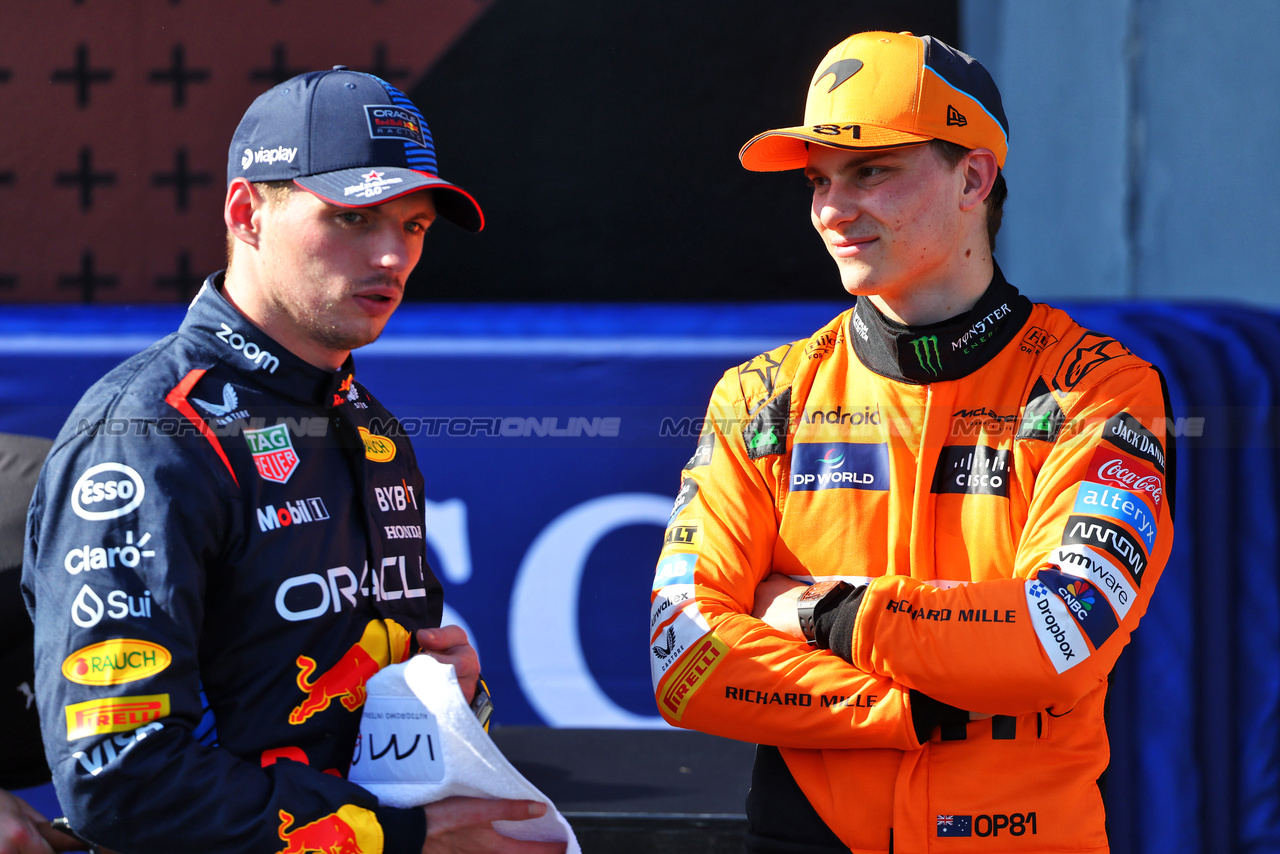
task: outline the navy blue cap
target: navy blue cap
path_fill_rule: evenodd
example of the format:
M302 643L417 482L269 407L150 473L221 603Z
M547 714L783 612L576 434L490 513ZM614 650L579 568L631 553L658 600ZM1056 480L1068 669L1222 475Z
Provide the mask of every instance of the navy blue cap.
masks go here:
M301 74L261 94L248 109L233 135L228 158L227 182L239 177L255 182L290 180L329 203L346 207L364 207L379 204L416 191L432 188L437 213L468 231L480 231L484 224L483 212L470 193L438 177L434 144L422 114L401 90L375 76L336 66L331 70Z

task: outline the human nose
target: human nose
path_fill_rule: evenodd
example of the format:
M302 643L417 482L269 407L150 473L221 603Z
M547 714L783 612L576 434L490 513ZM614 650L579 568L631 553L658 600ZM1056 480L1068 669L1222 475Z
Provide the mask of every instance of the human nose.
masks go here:
M827 229L834 229L857 218L860 209L854 194L846 190L837 182L833 182L824 193L814 195L812 214L815 224Z
M397 274L407 272L416 261L411 237L401 227L386 227L379 230L372 254L372 261L374 266Z

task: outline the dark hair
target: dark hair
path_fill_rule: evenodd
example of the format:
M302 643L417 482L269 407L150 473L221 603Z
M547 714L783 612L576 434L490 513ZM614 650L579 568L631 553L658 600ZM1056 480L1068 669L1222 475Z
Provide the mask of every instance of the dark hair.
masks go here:
M996 247L996 237L1001 225L1003 213L1003 206L1008 194L1007 185L1002 170L998 170L996 180L986 200L987 210L987 227L990 249L993 253ZM970 150L958 144L934 138L930 144L936 152L954 168Z

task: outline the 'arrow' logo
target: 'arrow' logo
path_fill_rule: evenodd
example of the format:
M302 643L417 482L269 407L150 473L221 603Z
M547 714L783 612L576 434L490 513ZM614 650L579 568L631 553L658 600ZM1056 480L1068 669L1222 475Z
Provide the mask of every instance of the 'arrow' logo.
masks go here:
M834 81L827 91L830 93L857 73L863 68L863 62L857 59L848 58L834 61L815 81L814 85L830 74L834 75Z

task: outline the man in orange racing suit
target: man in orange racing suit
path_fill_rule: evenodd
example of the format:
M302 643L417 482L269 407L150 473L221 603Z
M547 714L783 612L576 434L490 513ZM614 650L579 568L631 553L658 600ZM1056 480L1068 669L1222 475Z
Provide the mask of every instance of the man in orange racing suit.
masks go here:
M749 799L747 849L754 852L1013 852L1108 851L1100 782L1110 756L1104 717L1108 675L1142 614L1169 554L1172 539L1174 448L1165 430L1169 402L1159 371L1104 334L1084 329L1060 310L1031 302L1006 281L991 256L1003 201L1007 127L997 88L981 64L935 39L879 32L851 36L825 56L810 85L804 125L759 134L739 154L750 170L804 169L813 187L812 219L857 304L809 337L763 354L726 373L713 392L697 450L685 469L653 584L650 658L658 708L671 724L759 743Z

